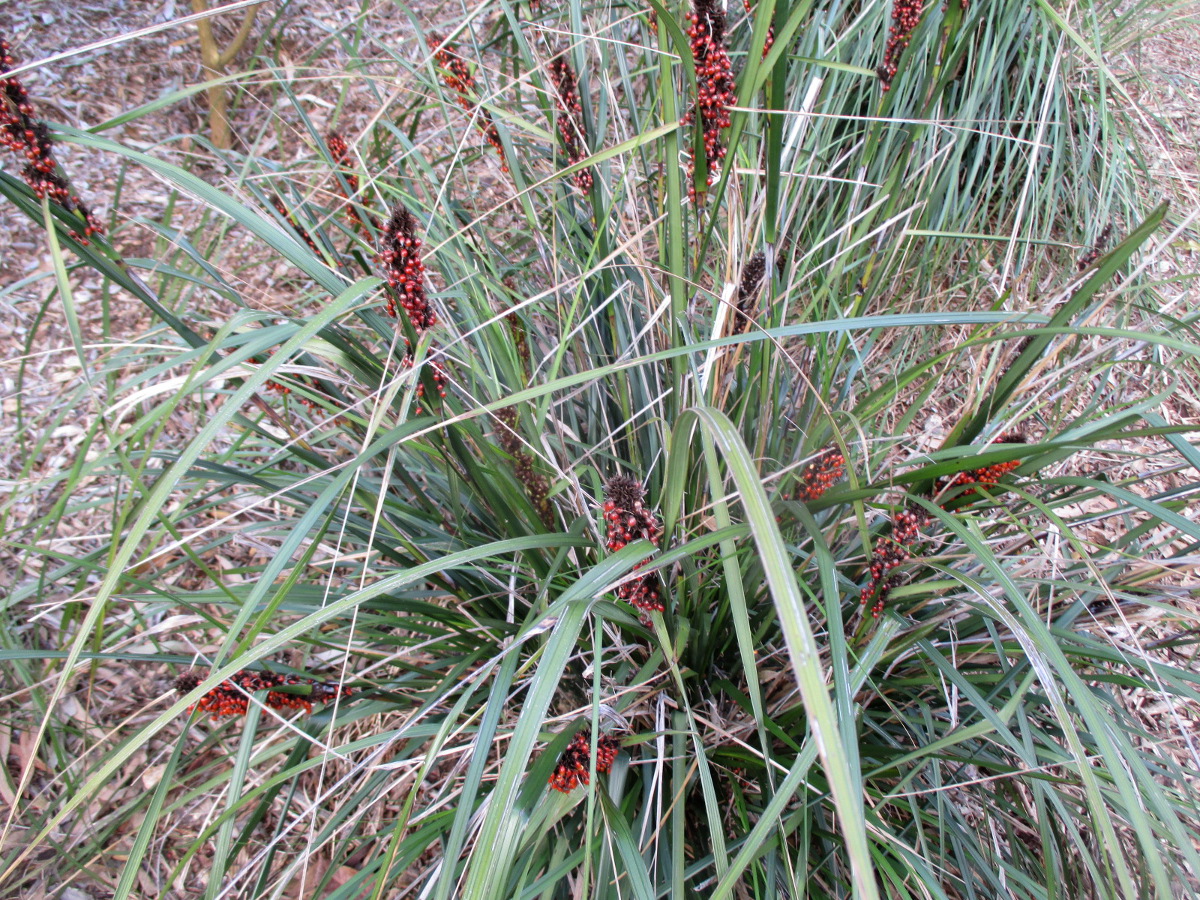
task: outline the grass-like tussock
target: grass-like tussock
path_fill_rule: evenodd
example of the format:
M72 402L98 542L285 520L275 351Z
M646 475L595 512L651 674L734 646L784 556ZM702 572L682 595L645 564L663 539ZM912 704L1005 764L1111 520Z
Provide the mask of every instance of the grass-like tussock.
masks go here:
M9 555L31 573L4 601L5 719L28 749L10 773L0 881L18 891L71 879L104 883L123 898L156 883L166 896L425 896L1178 897L1195 892L1194 758L1157 747L1129 712L1129 691L1147 692L1173 711L1195 699L1195 673L1130 641L1129 619L1147 611L1182 633L1198 528L1183 507L1194 489L1195 449L1157 411L1196 359L1190 323L1148 314L1135 263L1151 249L1166 209L1139 209L1134 174L1103 97L1121 89L1089 61L1120 35L1107 4L965 5L800 3L592 4L543 0L427 25L414 13L411 42L375 43L368 11L329 38L358 61L340 87L347 111L315 122L304 68L263 55L244 85L286 124L242 112L239 148L193 170L96 132L54 129L52 138L120 156L200 203L205 218L186 233L163 218L159 259L122 255L122 224L81 244L78 206L41 200L19 176L0 176L12 206L47 224L61 302L71 309L73 277L87 269L145 302L163 324L98 373L92 442L40 518L4 523ZM158 677L160 705L101 726L83 689L116 663ZM82 557L46 548L60 521L89 502L112 510L108 537ZM1160 441L1144 469L1172 486L1076 465L1080 451ZM248 235L255 255L289 271L288 311L256 301L261 284L238 270ZM308 149L298 162L258 151L277 127ZM197 410L185 442L166 442L181 411ZM210 318L209 291L237 312Z

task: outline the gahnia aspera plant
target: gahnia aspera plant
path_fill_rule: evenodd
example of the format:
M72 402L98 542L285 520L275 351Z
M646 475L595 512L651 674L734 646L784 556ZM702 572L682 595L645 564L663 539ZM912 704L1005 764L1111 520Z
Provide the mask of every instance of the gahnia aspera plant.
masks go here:
M157 320L147 333L110 335L119 349L63 402L85 412L87 441L53 486L15 480L0 515L13 585L1 603L5 772L0 895L33 896L47 884L129 897L718 898L1173 898L1197 895L1197 761L1182 728L1197 697L1193 667L1196 453L1162 403L1197 380L1192 320L1156 303L1136 261L1153 252L1166 207L1146 205L1110 102L1121 91L1099 60L1135 18L1103 2L1062 3L606 2L541 1L439 11L407 6L407 38L376 38L373 6L355 7L310 59L280 62L264 39L230 116L235 146L197 161L41 120L18 79L5 81L4 144L35 154L0 173L7 208L45 225L61 304L86 280L145 303ZM111 155L171 186L161 220L129 214L93 180L89 202L110 214L109 234L72 193L48 153L53 142ZM72 516L103 510L104 538L78 554L54 543ZM15 438L35 456L59 419L22 417ZM152 131L160 102L123 116ZM111 705L125 682L142 685L136 704ZM146 234L158 242L154 259L130 249ZM264 26L286 32L293 9ZM3 46L7 74L22 48Z

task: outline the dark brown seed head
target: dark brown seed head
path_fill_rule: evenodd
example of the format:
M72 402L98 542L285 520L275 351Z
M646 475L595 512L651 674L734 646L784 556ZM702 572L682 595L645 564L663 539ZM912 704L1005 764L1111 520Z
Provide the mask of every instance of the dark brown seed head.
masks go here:
M388 220L385 230L385 236L388 241L394 241L402 237L411 239L415 235L416 227L416 218L402 204L397 203Z
M605 486L605 497L615 504L617 508L625 510L632 510L645 498L645 490L640 482L626 476L613 476Z
M206 678L205 674L194 669L180 674L176 679L174 683L175 690L181 695L185 695L196 688Z
M695 0L693 7L699 25L705 29L715 43L723 44L725 40L725 13L716 0Z
M758 253L751 257L744 267L739 289L738 301L740 306L753 298L760 288L765 272L765 254Z
M739 287L737 302L737 312L734 318L733 334L742 333L746 329L765 275L765 255L757 252L745 265Z

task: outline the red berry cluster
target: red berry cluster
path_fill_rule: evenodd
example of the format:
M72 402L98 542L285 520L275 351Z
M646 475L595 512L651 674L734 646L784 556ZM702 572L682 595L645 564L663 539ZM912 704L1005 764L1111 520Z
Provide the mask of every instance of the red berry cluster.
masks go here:
M503 155L503 149L497 128L489 112L479 106L478 100L474 96L476 83L467 63L457 52L455 46L434 31L427 34L427 43L441 71L443 83L457 94L457 102L469 113L478 116L477 121L487 140L500 155L501 167L504 172L508 171Z
M590 730L585 729L575 736L560 757L554 771L549 778L549 783L552 788L564 793L569 793L580 784L586 785L590 784L591 739ZM601 735L597 741L596 772L602 774L610 772L620 747L618 739L609 735Z
M573 165L588 156L584 144L584 132L582 116L582 107L575 76L565 57L561 55L550 61L549 70L556 94L556 106L559 111L557 118L557 126L569 163ZM593 176L590 168L584 168L575 173L574 180L578 187L586 193L592 187Z
M337 165L345 169L349 169L351 165L351 160L348 143L342 134L336 131L330 131L326 138L326 146L332 158ZM353 193L357 193L359 186L358 176L352 171L345 171L344 176L347 185Z
M550 480L535 469L533 455L527 451L516 430L518 421L518 409L514 406L509 406L497 411L496 415L499 422L497 433L501 448L512 457L515 475L524 486L532 504L540 519L547 527L551 527L554 521L552 505L549 500Z
M443 365L438 360L427 360L431 376L440 398L445 400L446 394L447 374ZM423 400L425 395L425 384L418 379L414 393L419 401ZM401 360L401 366L406 369L412 367L414 363L414 357L411 351ZM426 411L419 402L415 409L417 415L423 415Z
M662 535L662 527L657 517L644 504L645 490L639 481L623 476L615 476L606 483L603 509L607 532L607 550L617 552L631 542L645 538L657 547ZM621 584L617 589L618 598L645 612L665 610L660 581L656 573L650 573ZM634 568L641 568L651 561L648 557Z
M802 470L799 479L799 485L793 499L808 502L815 501L827 491L833 484L845 475L845 458L837 449L829 448L820 454Z
M694 108L685 116L684 124L689 124L698 113L704 133L703 137L708 167L707 183L711 186L715 180L714 166L726 155L726 149L721 141L721 130L732 127L728 107L735 99L731 63L725 46L725 15L715 0L694 0L693 11L689 16L690 25L688 34L695 63L698 86L698 97ZM689 168L689 195L694 202L695 196L694 160Z
M194 706L214 718L247 714L251 694L267 689L266 705L277 710L299 709L311 714L313 702L327 702L339 696L350 697L354 689L327 682L320 682L293 675L241 670L204 695ZM192 670L182 674L175 680L175 689L181 694L188 694L206 678L203 673ZM278 691L269 689L295 685L307 685L311 689L307 695Z
M315 378L302 378L302 383L311 389L323 393L325 393ZM319 406L318 402L308 397L303 396L299 398L301 403L310 409L314 410Z
M921 529L930 521L929 513L918 507L911 507L895 512L892 521L892 537L882 537L877 543L868 567L870 579L860 592L861 605L865 608L873 597L872 615L877 618L882 613L889 595L899 579L892 571L911 557L910 547L921 539Z
M1021 460L1011 460L1009 461L962 472L939 479L937 486L939 492L952 488L967 485L977 485L985 487L995 486L1003 476L1021 465ZM1018 443L1027 443L1025 436L1017 431L1000 435L995 442L1001 444ZM977 488L970 487L961 492L960 496L967 496L977 493Z
M731 334L742 334L750 324L750 317L763 282L766 270L764 253L757 253L748 260L744 268L739 286L735 316Z
M930 514L920 507L908 507L895 513L893 517L893 524L892 539L903 545L910 545L916 543L920 538L920 532L930 520Z
M615 476L608 481L605 487L606 500L603 506L608 533L607 548L610 552L617 552L633 541L644 538L657 546L662 534L662 528L657 518L644 504L645 490L639 481L625 476Z
M77 212L86 222L82 236L73 230L69 232L72 238L84 245L88 244L87 236L104 232L103 224L77 196L73 194L67 181L59 172L53 153L53 143L46 125L37 119L27 91L18 77L7 75L16 64L7 40L0 39L0 73L2 90L0 102L0 143L26 161L21 175L39 199L48 198L70 212Z
M480 126L488 143L494 148L499 156L501 171L508 173L508 167L504 159L504 152L498 129L488 112L481 108L479 112L480 118Z
M349 190L349 196L344 192L339 181L337 188L338 192L346 202L347 216L359 231L364 231L363 221L354 204L355 197L365 206L370 204L370 198L367 194L359 197L359 178L352 170L352 161L347 140L339 132L331 131L326 138L326 146L332 158L339 168ZM371 216L371 225L378 230L378 222Z
M633 580L624 583L617 588L617 597L629 603L646 614L652 611L661 612L665 611L661 581L656 573L650 573ZM644 616L642 621L648 621L648 616Z
M763 58L768 54L774 43L775 35L773 24L770 25L764 42L762 53ZM752 15L752 5L751 0L743 0L743 5L745 10L748 15Z
M437 323L437 317L426 296L424 285L424 265L420 256L421 240L416 235L416 218L401 204L397 203L384 229L382 250L377 260L384 272L389 287L386 312L394 318L397 314L397 302L405 311L418 334Z
M456 51L454 45L449 43L437 32L429 32L426 41L428 46L433 53L435 60L442 70L442 79L447 87L459 94L459 103L470 112L472 106L465 96L475 88L475 80L466 62Z
M876 71L885 92L890 89L891 82L897 73L899 59L909 44L911 35L919 23L923 10L923 0L893 0L892 17L893 24L889 27L889 37L883 62Z
M921 531L931 520L930 514L920 507L910 507L895 513L892 520L892 533L890 537L882 537L877 543L868 568L870 579L861 591L861 602L864 607L875 597L872 612L876 618L880 615L898 578L892 574L893 570L911 557L911 547L921 540ZM964 485L994 485L1004 475L1020 465L1019 459L959 473L940 480L938 484L939 491ZM1027 443L1025 436L1016 431L999 435L996 443ZM960 497L976 493L976 487L964 489Z

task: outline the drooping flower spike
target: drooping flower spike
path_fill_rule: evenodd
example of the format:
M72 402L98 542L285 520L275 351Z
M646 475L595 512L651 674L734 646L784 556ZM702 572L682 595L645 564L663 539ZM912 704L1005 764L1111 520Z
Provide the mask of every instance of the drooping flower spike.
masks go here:
M320 682L294 675L246 670L241 670L206 693L193 707L209 714L214 719L226 716L244 715L248 711L251 695L258 691L267 690L265 702L270 708L282 711L298 709L311 714L313 702L328 702L338 697L353 696L354 689L328 682ZM181 694L187 694L203 682L207 673L191 670L181 674L175 681L175 689ZM275 690L287 686L308 686L308 694Z
M428 298L425 288L425 268L421 254L422 241L417 235L417 219L401 203L397 202L384 228L381 240L382 248L377 261L387 282L387 300L385 309L388 315L396 317L399 309L403 309L418 335L437 324L437 315ZM445 399L448 376L444 365L437 359L427 360L431 377L439 396ZM401 368L408 369L414 365L414 357L411 347L400 361ZM415 392L418 399L425 398L425 385L418 379ZM415 410L419 416L425 412L419 404Z
M869 604L875 618L881 615L891 592L900 580L894 570L912 557L912 547L923 539L921 530L933 520L931 514L922 507L910 506L893 514L891 536L882 537L877 541L868 566L869 580L860 593L861 606L865 609ZM959 496L967 496L977 493L978 486L994 486L1001 477L1019 466L1021 460L1014 460L962 472L938 481L938 490L942 491L952 487L974 485L963 490ZM1025 436L1018 432L1010 432L998 436L996 443L1027 443Z
M18 77L9 74L15 65L10 43L0 38L0 143L25 161L21 176L39 199L48 198L69 212L76 212L85 222L82 236L73 229L68 234L82 245L88 244L87 236L104 232L103 223L71 189L66 179L61 173L53 154L53 143L46 125L38 119L27 91Z
M339 180L337 187L338 192L346 202L346 212L349 219L360 232L365 230L363 221L356 208L354 202L356 198L365 206L370 206L370 197L367 193L360 197L359 192L360 183L357 174L353 171L349 145L343 135L332 130L326 137L326 145L332 158L339 168L349 192L345 192ZM369 216L372 227L378 231L378 222L373 215Z
M498 130L488 110L480 106L476 91L476 81L466 61L459 55L455 46L437 33L429 32L426 41L435 61L441 69L441 76L444 84L457 95L457 101L463 109L475 116L481 131L500 156L501 167L504 172L508 171Z
M536 470L533 455L527 451L516 430L518 422L518 410L514 405L497 410L496 415L499 422L497 433L501 448L512 457L514 472L517 478L524 486L530 501L542 522L548 527L552 527L554 522L553 507L549 500L550 482L547 477Z
M872 615L877 618L881 615L891 592L900 579L893 571L912 556L911 547L921 540L921 530L930 520L929 513L920 507L911 507L895 512L892 521L892 536L881 537L877 542L868 567L870 578L860 593L861 606L865 609L874 597L875 602L871 605Z
M448 378L445 368L441 362L435 359L427 359L425 364L430 367L430 374L439 398L445 400ZM423 403L426 393L424 381L418 380L414 392L418 402L415 408L416 415L422 415L426 412ZM410 350L401 360L400 366L404 369L411 369L414 364L415 354Z
M1093 245L1079 259L1077 265L1079 271L1083 271L1093 264L1103 253L1113 233L1113 226L1111 222L1106 224L1097 237Z
M730 333L737 334L745 332L749 325L754 308L766 274L765 253L756 253L745 264L739 286L733 325Z
M467 95L475 89L475 80L466 61L458 54L454 45L448 42L439 33L431 32L427 36L427 45L433 53L434 58L441 70L442 79L446 86L459 95L458 102L469 111L473 108Z
M278 194L272 193L268 195L271 204L276 210L288 223L296 233L310 248L315 253L319 254L320 250L309 232L301 225L296 216L286 205Z

